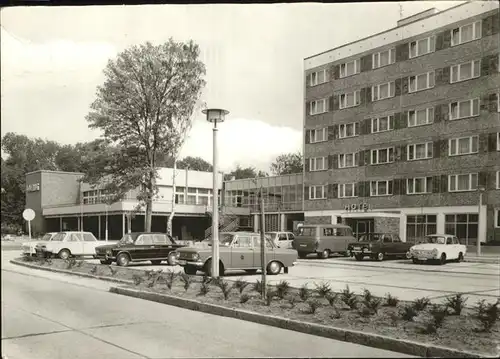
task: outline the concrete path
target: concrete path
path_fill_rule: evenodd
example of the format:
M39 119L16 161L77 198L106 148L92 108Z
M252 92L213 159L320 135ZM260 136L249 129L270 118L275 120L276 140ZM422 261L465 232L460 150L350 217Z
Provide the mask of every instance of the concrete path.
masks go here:
M77 278L73 276L29 269L7 263L14 252L2 252L2 354L9 359L32 359L157 358L294 357L411 357L403 354L328 339L248 322L201 313L109 293L109 283L97 280Z

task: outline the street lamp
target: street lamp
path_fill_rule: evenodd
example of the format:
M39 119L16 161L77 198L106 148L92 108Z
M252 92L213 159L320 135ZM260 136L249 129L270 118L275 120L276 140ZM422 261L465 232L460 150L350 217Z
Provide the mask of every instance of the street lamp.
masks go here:
M219 251L218 230L219 224L218 201L218 180L217 159L218 155L217 150L217 123L224 123L225 117L229 112L229 111L222 109L206 109L201 112L206 115L206 119L213 124L213 199L212 206L213 210L212 221L212 278L216 278L219 277Z
M483 192L485 191L485 187L483 186L478 186L479 199L478 212L478 232L477 239L476 252L477 256L480 256L481 252L480 235L480 230L481 226L480 221L483 196Z

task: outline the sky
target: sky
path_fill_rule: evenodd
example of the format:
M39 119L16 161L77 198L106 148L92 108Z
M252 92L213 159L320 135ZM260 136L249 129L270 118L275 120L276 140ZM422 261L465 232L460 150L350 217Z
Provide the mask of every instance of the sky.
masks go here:
M99 131L88 129L85 117L95 97L96 88L104 81L103 70L107 62L129 46L149 41L157 45L171 38L177 41L193 40L200 46L202 59L206 67L206 85L201 98L210 107L223 108L231 111L218 131L219 164L222 171L231 171L237 164L268 171L270 164L279 154L302 151L303 101L303 59L338 46L393 28L401 17L407 17L433 7L441 10L463 3L455 1L414 1L407 2L268 4L159 5L60 7L26 7L4 8L0 11L1 37L1 135L12 132L68 144L90 141L100 136ZM181 156L199 156L212 163L212 128L201 113L194 113L192 128L181 151Z

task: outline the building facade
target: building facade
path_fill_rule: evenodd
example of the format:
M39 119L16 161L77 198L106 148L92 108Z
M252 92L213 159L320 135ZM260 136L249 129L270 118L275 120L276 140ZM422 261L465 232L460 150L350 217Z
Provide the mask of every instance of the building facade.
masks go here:
M471 244L478 240L500 240L500 105L499 6L497 2L469 2L441 12L432 9L399 21L395 28L305 59L304 174L304 206L306 223L347 223L358 233L373 231L396 231L408 241L436 232L456 234L462 241ZM483 202L479 210L480 193Z

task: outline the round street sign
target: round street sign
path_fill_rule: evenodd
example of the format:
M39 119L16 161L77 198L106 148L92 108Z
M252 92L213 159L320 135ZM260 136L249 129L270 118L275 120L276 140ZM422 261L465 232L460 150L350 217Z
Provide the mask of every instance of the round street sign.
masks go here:
M32 209L28 208L23 211L23 218L27 221L32 221L35 217L35 213Z

